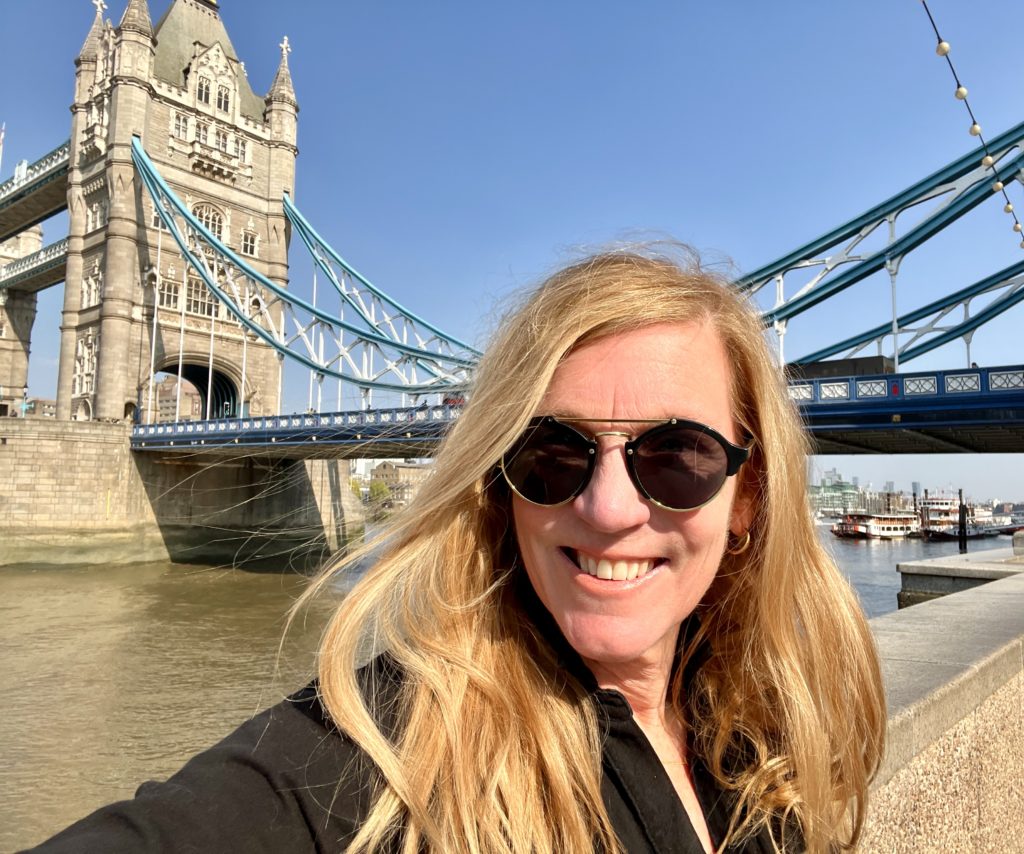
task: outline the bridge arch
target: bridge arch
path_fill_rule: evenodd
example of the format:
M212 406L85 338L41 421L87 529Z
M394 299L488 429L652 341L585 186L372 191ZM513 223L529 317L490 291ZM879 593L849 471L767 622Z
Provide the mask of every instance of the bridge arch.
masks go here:
M78 421L88 421L92 420L92 407L90 401L85 398L80 398L75 403L73 411L73 420Z
M212 383L211 378L211 363L208 355L186 354L182 357L180 378L195 388L200 398L199 414L187 416L205 419L208 408L212 418L237 417L241 416L241 376L238 367L227 361L214 357L212 365ZM175 356L157 364L154 379L159 388L158 376L162 374L178 377L180 364ZM147 420L167 420L160 417L160 406L154 399L152 412ZM141 404L144 411L148 406L149 388L148 382L143 385ZM246 411L250 397L255 393L251 382L246 381Z

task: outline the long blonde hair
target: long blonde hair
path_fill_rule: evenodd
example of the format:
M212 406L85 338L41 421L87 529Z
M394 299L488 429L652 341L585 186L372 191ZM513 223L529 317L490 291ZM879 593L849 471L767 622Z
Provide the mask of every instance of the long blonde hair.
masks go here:
M700 630L689 651L702 642L708 653L685 690L677 677L667 697L691 728L695 748L722 786L738 794L730 839L769 828L778 845L785 846L794 829L811 852L853 846L863 824L868 785L882 754L885 714L878 663L869 629L848 585L818 543L807 506L805 472L808 446L755 312L721 280L693 263L641 252L609 252L585 259L551 276L506 319L480 364L468 404L436 457L435 468L410 507L390 527L385 553L333 614L320 649L319 672L322 701L339 727L379 768L381 784L349 852L375 851L397 842L405 852L580 852L621 850L601 799L601 745L593 704L583 687L562 670L515 594L516 556L507 493L494 484L496 462L526 427L561 360L579 343L661 322L708 320L717 331L731 360L733 409L736 422L757 440L741 486L753 494L752 546L741 555L727 555L701 608ZM387 650L404 672L396 709L376 709L355 678L368 646ZM342 567L329 567L307 595L323 587ZM398 715L397 732L382 731L381 715Z

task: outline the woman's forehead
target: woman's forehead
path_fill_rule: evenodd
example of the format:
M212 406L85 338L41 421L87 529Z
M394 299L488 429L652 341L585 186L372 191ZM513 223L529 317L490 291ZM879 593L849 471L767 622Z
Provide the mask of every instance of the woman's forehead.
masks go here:
M542 402L541 413L589 419L660 419L676 417L702 421L723 430L732 423L731 402L731 369L726 351L716 330L707 322L657 324L607 336L588 342L573 350L556 369Z

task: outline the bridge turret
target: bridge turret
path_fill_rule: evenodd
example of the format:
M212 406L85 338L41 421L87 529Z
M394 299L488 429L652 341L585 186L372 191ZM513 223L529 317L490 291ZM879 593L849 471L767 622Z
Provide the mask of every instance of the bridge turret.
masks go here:
M77 349L91 349L95 375L92 417L114 420L128 416L136 404L130 354L133 335L133 312L140 300L139 204L131 148L132 136L145 134L153 96L152 77L155 49L152 26L146 0L130 0L113 37L113 65L109 93L109 119L104 145L97 146L105 156L83 189L96 200L86 212L88 230L105 230L105 247L95 260L97 277L102 275L102 284L94 287L89 280L91 271L87 266L79 290L80 326L87 303L98 301L98 324L91 324Z
M102 2L97 2L94 20L76 60L76 65L80 65L84 62L90 61L94 63L97 60L100 48L100 42L104 27L102 12L105 7Z
M116 74L119 79L135 78L149 83L152 75L153 59L155 51L152 26L146 0L130 0L116 31Z
M57 399L57 419L72 418L72 390L80 389L85 381L76 366L94 366L99 328L89 324L83 330L79 312L91 305L82 299L83 282L92 281L101 286L103 273L99 255L94 248L87 254L85 236L105 215L107 200L102 187L102 155L106 151L111 109L110 86L115 45L115 32L110 22L103 19L103 12L107 8L103 0L93 0L96 12L82 48L75 60L76 70L75 98L71 108L72 115L67 193L68 219L68 243L61 331L61 356L58 368Z
M265 101L264 119L270 130L268 184L266 190L267 198L271 200L271 213L269 217L270 252L268 256L268 276L275 281L287 285L288 275L287 254L291 230L284 213L282 199L284 193L294 194L295 163L297 155L297 115L299 108L290 72L288 56L292 49L286 35L280 45L281 55L280 62Z
M119 25L119 32L133 31L151 39L154 34L146 0L130 0Z

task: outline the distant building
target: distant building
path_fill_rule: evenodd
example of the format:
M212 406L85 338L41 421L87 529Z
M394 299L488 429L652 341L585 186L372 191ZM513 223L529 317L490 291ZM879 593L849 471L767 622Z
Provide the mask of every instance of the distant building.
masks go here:
M901 509L911 509L913 505L911 497L895 491L894 482L886 482L884 491L879 492L866 488L860 488L856 476L847 483L836 469L830 469L824 473L818 485L810 485L808 489L809 499L813 510L824 516L842 516L853 510L863 510L869 512L878 512Z
M393 507L401 507L407 505L414 497L423 481L429 476L432 470L432 466L428 464L386 461L380 463L374 468L371 476L372 480L379 480L387 486L390 494L390 500Z
M56 400L52 399L44 399L29 397L25 402L25 417L34 418L56 418Z
M863 496L854 484L843 480L841 475L834 469L826 472L822 478L819 485L810 485L808 491L812 509L826 516L839 516L847 513L854 509L860 509L863 505Z
M181 390L180 409L178 399L178 376L167 376L156 385L155 400L154 404L157 411L157 421L164 422L176 420L176 412L180 421L199 420L204 419L202 395L190 382L181 381Z

